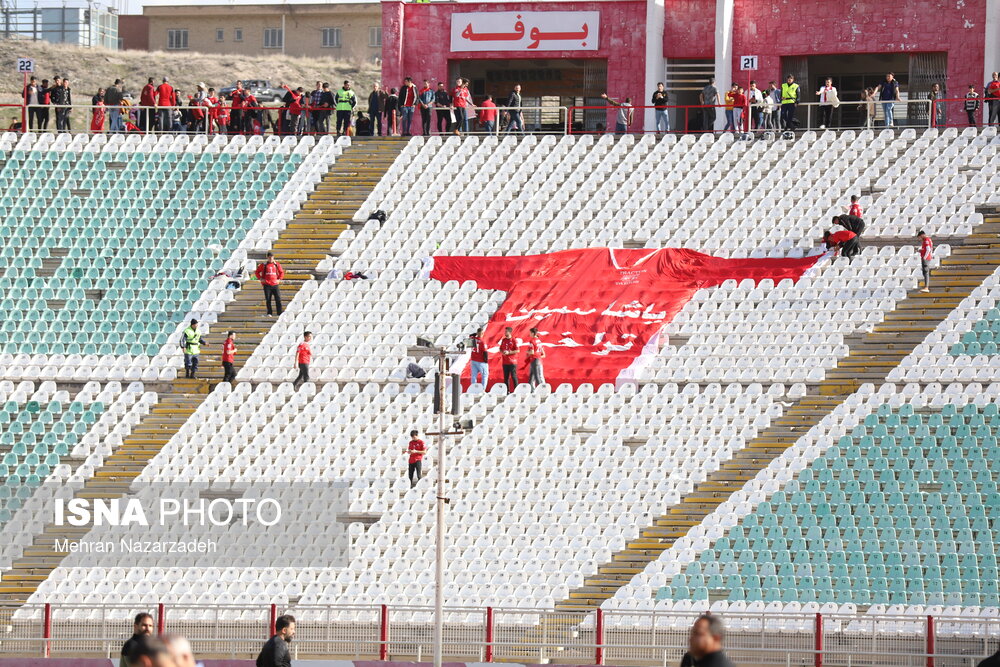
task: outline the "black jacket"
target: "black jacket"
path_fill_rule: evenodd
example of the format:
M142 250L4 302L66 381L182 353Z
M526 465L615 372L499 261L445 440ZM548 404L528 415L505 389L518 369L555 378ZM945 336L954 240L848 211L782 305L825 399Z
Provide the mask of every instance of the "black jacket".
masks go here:
M104 98L105 106L114 107L120 106L123 98L123 91L119 90L113 86L106 89Z
M377 91L372 91L368 99L368 110L370 114L382 114L386 111L385 106L387 95L384 91L381 90Z
M434 100L435 104L441 107L447 107L451 105L452 99L450 94L445 90L438 90L435 92L435 96Z
M860 236L865 231L866 225L862 219L856 216L847 214L839 215L840 225Z
M719 651L704 656L699 660L694 659L690 653L685 653L681 661L681 667L733 667L733 663L729 660L723 651Z
M71 90L60 85L50 88L49 90L51 102L54 105L72 105Z
M291 667L291 660L290 653L287 642L278 635L274 635L266 642L256 660L256 667Z

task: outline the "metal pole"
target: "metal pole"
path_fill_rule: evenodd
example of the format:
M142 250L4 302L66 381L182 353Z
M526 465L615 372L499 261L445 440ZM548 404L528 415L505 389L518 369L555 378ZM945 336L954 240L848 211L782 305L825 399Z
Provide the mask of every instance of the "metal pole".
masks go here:
M43 643L43 657L49 658L51 654L52 622L52 611L50 603L45 603L43 611L43 639L45 640Z
M379 658L380 661L386 661L388 654L388 606L384 604L380 606L380 635Z
M934 667L935 663L936 643L936 638L935 619L932 615L928 615L926 621L926 651L927 655L926 660L926 667Z
M157 634L160 635L164 634L166 629L165 608L164 603L158 603L157 608Z
M815 654L814 663L815 667L822 667L823 663L823 652L824 648L823 635L823 617L821 613L816 613L815 617L814 630L815 635L814 640L814 646Z
M438 388L437 402L440 407L437 442L437 487L436 512L435 587L434 663L434 667L442 667L443 617L445 526L445 437L445 413L444 392L447 357L445 350L439 352L439 375L441 379Z

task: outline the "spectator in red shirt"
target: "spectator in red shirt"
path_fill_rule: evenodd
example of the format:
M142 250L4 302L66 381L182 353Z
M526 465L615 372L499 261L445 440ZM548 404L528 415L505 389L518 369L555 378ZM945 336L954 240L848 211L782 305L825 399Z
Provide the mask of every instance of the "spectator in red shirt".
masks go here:
M500 343L500 349L504 379L504 382L507 387L509 392L513 392L516 388L518 384L517 371L517 357L519 347L517 341L513 337L513 328L507 327L503 338Z
M846 229L838 232L825 232L823 239L827 248L835 250L835 257L840 254L847 258L849 262L852 260L853 255L848 253L852 250L852 243L856 241L857 235L851 231Z
M309 331L304 331L303 340L298 346L296 352L296 361L299 371L298 375L293 383L293 387L296 389L304 383L310 381L309 374L309 367L312 357L310 342L313 334Z
M470 382L476 383L481 376L481 383L484 388L488 385L489 370L487 346L482 338L483 330L481 327L470 337L471 361L471 373Z
M496 129L496 122L498 111L491 95L487 95L485 100L481 104L481 108L478 114L478 120L484 131L488 134L494 134Z
M418 438L418 430L411 430L410 435L407 452L409 456L408 463L408 477L412 488L418 483L421 478L422 470L422 460L426 452L426 447L424 442Z
M733 98L734 107L733 111L735 126L735 131L743 131L743 116L747 103L745 91L742 87L737 86Z
M162 83L156 88L156 107L158 108L159 124L159 131L164 132L169 131L172 126L172 111L171 107L177 106L174 90L170 84L167 77L163 77Z
M230 119L231 117L230 128L237 134L242 133L243 129L243 108L245 101L246 92L243 88L242 81L236 81L236 88L230 93L231 107Z
M528 331L532 337L529 343L527 356L529 363L529 382L534 388L545 383L542 360L545 356L545 352L541 341L539 337L537 328L532 328Z
M291 132L300 135L305 131L305 122L307 117L305 113L305 92L303 88L299 87L293 91L289 86L283 84L283 88L287 90L291 100L288 106L288 112Z
M468 89L466 80L460 77L456 81L456 86L452 92L452 102L454 107L455 117L455 134L468 133L468 107L471 106L471 96Z
M933 243L930 237L921 229L916 236L921 241L920 252L921 263L924 286L920 291L924 293L930 292L929 286L931 267L931 263L933 259Z
M149 77L147 83L142 89L140 93L139 103L138 122L140 129L144 132L148 131L154 124L153 115L153 109L156 104L156 88L153 82L153 77Z
M984 92L984 98L986 102L988 110L988 118L985 124L994 125L1000 125L1000 73L993 72L990 82L985 85Z
M256 268L255 275L261 283L263 287L267 310L268 317L273 317L272 306L272 299L274 300L276 308L276 312L279 317L282 313L282 304L279 286L284 276L284 271L281 265L274 260L274 256L272 252L268 252L266 262L260 265Z
M229 331L226 339L223 344L221 358L224 371L223 382L232 383L236 378L236 372L234 366L235 356L237 349L235 343L235 332Z
M859 203L859 195L851 195L850 201L851 201L849 209L848 214L860 218L862 217L862 209Z

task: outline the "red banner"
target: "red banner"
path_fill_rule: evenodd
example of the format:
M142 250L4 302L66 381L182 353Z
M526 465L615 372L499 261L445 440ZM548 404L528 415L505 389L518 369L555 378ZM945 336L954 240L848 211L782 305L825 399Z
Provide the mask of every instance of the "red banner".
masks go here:
M655 353L660 329L672 320L698 289L716 286L727 280L798 279L822 257L745 259L723 259L685 249L626 249L592 248L529 256L480 257L434 257L431 277L440 281L475 281L480 289L507 291L507 299L492 316L483 335L489 350L490 386L503 380L498 346L506 327L511 326L522 348L518 357L518 377L521 382L527 381L526 343L530 328L538 327L546 354L543 365L546 382L554 387L566 382L576 387L584 383L598 384L629 380L647 356ZM467 365L462 378L467 384L470 371Z

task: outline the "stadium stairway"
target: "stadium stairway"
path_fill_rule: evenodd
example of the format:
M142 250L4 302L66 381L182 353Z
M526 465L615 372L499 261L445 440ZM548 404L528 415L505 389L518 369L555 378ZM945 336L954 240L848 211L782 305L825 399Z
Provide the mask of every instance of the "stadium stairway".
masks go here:
M930 293L912 292L869 333L859 335L851 344L849 353L827 376L825 380L785 410L784 414L697 486L666 513L638 531L639 537L627 544L625 549L616 553L566 599L556 604L556 610L568 612L588 612L598 607L691 529L789 447L865 383L882 384L887 376L955 307L1000 266L1000 209L983 209L984 221L932 272Z
M196 410L212 387L222 377L221 344L227 330L237 331L237 369L241 368L276 320L267 317L262 291L256 283L247 283L215 323L202 354L198 379L177 378L161 390L156 406L83 486L76 496L90 498L111 498L124 496L135 478ZM273 245L273 251L285 269L286 277L282 287L283 303L289 303L305 281L313 278L316 265L325 258L336 238L352 224L351 218L406 144L399 141L369 141L355 143L347 147ZM0 577L0 603L23 604L68 554L54 552L54 540L79 539L85 535L87 528L47 525L9 570Z

